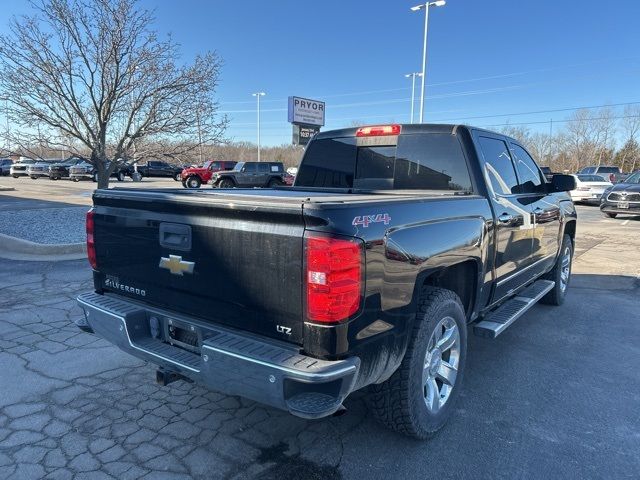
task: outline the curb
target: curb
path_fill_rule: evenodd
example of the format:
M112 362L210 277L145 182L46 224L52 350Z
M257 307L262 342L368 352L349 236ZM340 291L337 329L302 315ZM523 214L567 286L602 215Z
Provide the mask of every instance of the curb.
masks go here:
M81 259L86 258L86 243L61 244L43 244L37 243L11 236L0 234L0 257L15 260L54 261Z
M0 192L15 191L15 189L14 187L10 187L0 186Z

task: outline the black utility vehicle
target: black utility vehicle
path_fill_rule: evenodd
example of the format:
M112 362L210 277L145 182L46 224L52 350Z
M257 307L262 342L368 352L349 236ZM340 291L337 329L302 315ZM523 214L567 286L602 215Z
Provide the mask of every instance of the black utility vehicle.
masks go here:
M640 172L636 172L628 177L620 183L614 185L603 192L601 199L600 208L603 213L610 218L614 218L618 215L640 215Z
M85 160L78 158L70 158L63 162L52 164L50 167L48 175L51 180L56 180L64 178L68 178L70 175L69 169L73 166L82 164Z
M284 177L285 173L284 167L281 162L238 162L232 170L223 171L217 172L212 175L211 181L213 188L256 187L273 187L285 185Z
M177 181L181 181L181 175L183 168L182 166L178 166L164 161L157 161L149 160L146 164L137 166L137 172L143 177L170 177ZM131 173L133 173L133 168L131 168Z
M366 387L372 413L391 428L423 439L439 429L453 411L465 370L468 326L478 335L494 339L539 300L556 306L563 302L570 279L577 215L567 192L576 186L572 176L555 175L549 184L528 152L512 138L471 127L447 125L387 125L321 132L307 146L293 187L285 189L188 190L116 189L95 191L93 208L87 215L87 247L94 278L94 291L77 298L87 317L78 326L101 336L127 352L158 365L157 380L163 384L184 377L229 394L247 397L306 418L319 418L338 412L349 393Z

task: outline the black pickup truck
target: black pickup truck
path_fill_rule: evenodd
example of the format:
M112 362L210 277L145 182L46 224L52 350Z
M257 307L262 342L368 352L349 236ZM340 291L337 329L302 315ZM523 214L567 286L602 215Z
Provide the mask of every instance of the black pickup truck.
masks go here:
M184 377L225 393L247 397L306 418L319 418L342 411L345 398L353 391L365 388L372 413L390 428L423 439L439 429L451 413L464 375L468 327L482 337L495 338L538 301L555 305L562 304L569 282L576 229L576 212L567 191L575 187L573 176L557 175L549 183L527 151L510 137L465 126L441 125L386 125L329 131L317 134L307 147L293 187L268 189L160 190L119 189L96 190L87 220L87 249L94 276L94 290L77 298L86 315L77 325L158 366L157 379L162 385Z

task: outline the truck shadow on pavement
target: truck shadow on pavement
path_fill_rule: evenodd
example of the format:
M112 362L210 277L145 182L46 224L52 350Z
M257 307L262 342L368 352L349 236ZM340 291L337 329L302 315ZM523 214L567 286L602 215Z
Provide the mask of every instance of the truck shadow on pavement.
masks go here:
M370 418L361 391L346 400L347 415L310 422L244 399L223 395L183 381L162 388L153 383L155 368L123 353L97 337L79 331L72 322L82 314L74 300L77 293L90 289L90 274L83 262L41 263L0 261L0 369L0 478L226 478L307 479L423 477L426 470L434 476L491 477L499 469L506 477L543 475L578 477L606 474L615 477L639 467L633 431L638 432L635 394L640 390L637 368L640 356L632 340L640 337L640 324L623 320L637 316L640 283L636 277L576 274L566 304L559 308L538 305L495 341L470 336L465 383L453 418L434 439L421 443L386 430ZM607 405L614 382L618 387L615 411L608 412L606 419L593 416L594 405ZM606 314L612 330L594 340L593 332ZM619 351L614 357L603 355L615 336ZM562 462L569 454L574 462Z

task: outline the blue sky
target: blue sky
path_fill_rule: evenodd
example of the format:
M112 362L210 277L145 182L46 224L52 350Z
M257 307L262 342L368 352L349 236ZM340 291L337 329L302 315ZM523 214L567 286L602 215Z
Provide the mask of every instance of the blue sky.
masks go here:
M397 0L253 1L236 2L195 0L165 1L142 0L143 5L155 9L158 31L171 34L181 45L186 61L199 52L215 49L224 60L219 95L222 110L232 119L228 134L236 140L256 141L255 100L250 93L263 90L262 144L281 144L291 142L291 126L287 123L286 96L297 95L327 101L327 129L359 123L409 122L411 83L403 74L421 70L423 14L409 11L416 1ZM562 121L571 111L519 115L517 113L640 101L640 3L634 1L600 2L569 0L545 1L493 1L448 0L446 6L430 10L425 121L463 122L484 126L509 123ZM0 17L0 29L4 31L9 16L26 11L23 1L5 0ZM532 123L530 128L548 131L549 125Z

